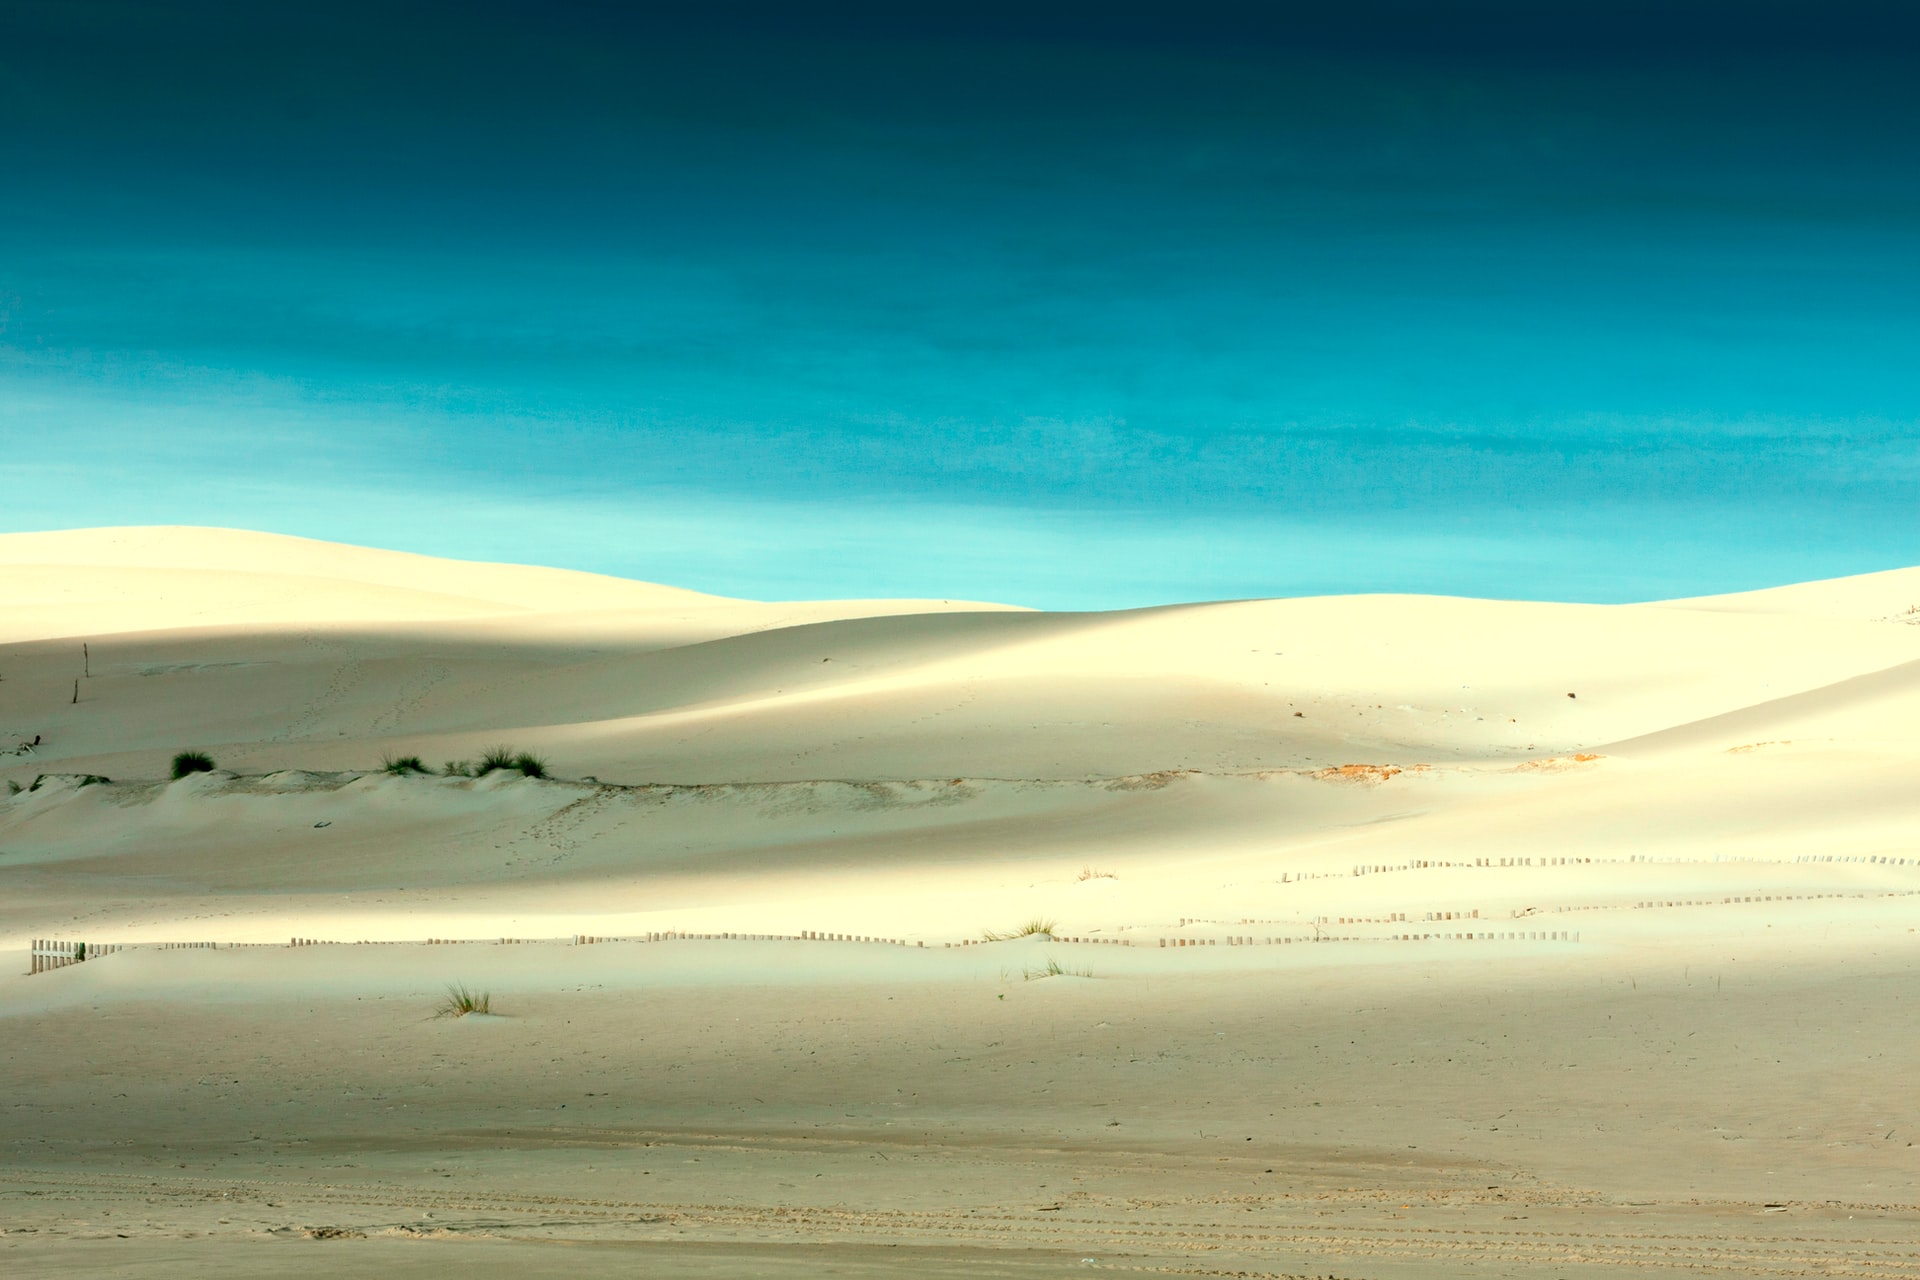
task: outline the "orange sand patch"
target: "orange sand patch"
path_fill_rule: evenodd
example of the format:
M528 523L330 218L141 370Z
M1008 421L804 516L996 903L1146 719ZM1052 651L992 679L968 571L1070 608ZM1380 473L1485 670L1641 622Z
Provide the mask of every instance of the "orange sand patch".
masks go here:
M1348 764L1314 771L1315 779L1379 784L1403 771L1399 767L1362 764Z
M1524 762L1517 766L1518 771L1564 771L1579 765L1593 762L1603 758L1597 753L1581 752L1568 757L1555 756Z

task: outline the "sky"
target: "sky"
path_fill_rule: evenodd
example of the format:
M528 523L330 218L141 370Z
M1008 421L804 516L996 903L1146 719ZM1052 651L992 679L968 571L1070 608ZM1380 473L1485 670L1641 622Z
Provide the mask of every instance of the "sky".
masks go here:
M1920 564L1920 10L1896 4L1696 0L1341 4L915 3L118 3L0 0L0 531L152 523L228 525L467 558L561 565L758 598L915 596L1096 609L1202 599L1380 590L1614 602L1707 593Z

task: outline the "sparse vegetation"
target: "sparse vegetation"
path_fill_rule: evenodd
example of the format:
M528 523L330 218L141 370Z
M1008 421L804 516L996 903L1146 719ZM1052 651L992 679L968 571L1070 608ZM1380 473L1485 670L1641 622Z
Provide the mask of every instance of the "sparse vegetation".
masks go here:
M487 749L478 761L448 760L443 767L443 775L450 777L482 777L496 771L516 772L528 777L545 778L549 776L547 761L532 752L518 751L509 746L499 745ZM394 764L418 759L410 756L399 762L389 762L389 771L398 772Z
M437 1016L446 1017L458 1017L474 1014L490 1014L490 993L483 991L472 991L459 982L447 987L447 996L438 1007Z
M217 768L214 760L205 752L195 750L181 751L173 757L171 765L171 776L175 781L194 773L210 772Z
M1003 932L988 930L983 933L983 940L989 942L1007 941L1027 937L1042 936L1050 940L1054 937L1055 921L1036 917L1020 925L1010 932Z
M383 768L386 773L397 775L422 774L429 772L417 754L399 757L387 756L383 757Z
M1090 866L1082 869L1077 878L1081 883L1097 879L1118 879L1117 875L1109 871L1099 870Z
M7 780L8 792L9 796L21 794L24 789L19 782L12 780Z
M515 771L529 777L542 778L547 777L547 768L545 760L530 752L517 752L509 746L501 745L490 748L484 752L475 771L475 776L483 776L495 771Z
M511 769L517 757L512 747L501 745L484 750L476 768L476 776L483 776L493 771Z
M1023 980L1030 981L1057 976L1071 976L1091 978L1093 973L1087 969L1071 969L1062 965L1053 957L1049 955L1044 966L1037 969L1026 969L1022 971Z

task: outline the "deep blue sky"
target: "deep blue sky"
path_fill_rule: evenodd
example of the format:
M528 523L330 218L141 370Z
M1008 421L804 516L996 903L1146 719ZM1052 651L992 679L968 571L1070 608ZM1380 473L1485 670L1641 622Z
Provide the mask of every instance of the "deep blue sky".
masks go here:
M0 530L149 522L230 524L453 555L565 564L741 595L968 595L1064 608L1329 591L1404 590L1619 601L1920 564L1920 26L1907 5L1788 3L1162 4L249 5L0 0Z

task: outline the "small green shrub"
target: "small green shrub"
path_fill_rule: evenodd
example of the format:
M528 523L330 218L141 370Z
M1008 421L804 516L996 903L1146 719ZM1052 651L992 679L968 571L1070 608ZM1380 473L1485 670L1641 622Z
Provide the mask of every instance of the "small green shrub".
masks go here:
M470 762L451 760L445 763L442 775L450 777L464 777L473 776L473 767Z
M387 756L383 758L383 768L385 772L396 775L423 774L428 772L420 757L415 755L397 757Z
M473 1014L490 1014L490 993L483 991L475 992L458 983L448 986L448 994L438 1007L437 1016L448 1017L457 1017Z
M8 795L17 795L22 793L24 789L18 781L8 780Z
M194 773L211 772L217 767L214 761L206 752L194 750L180 752L173 757L171 765L171 776L175 781Z
M547 777L547 768L544 759L529 752L522 752L516 756L512 766L528 777L539 778Z

